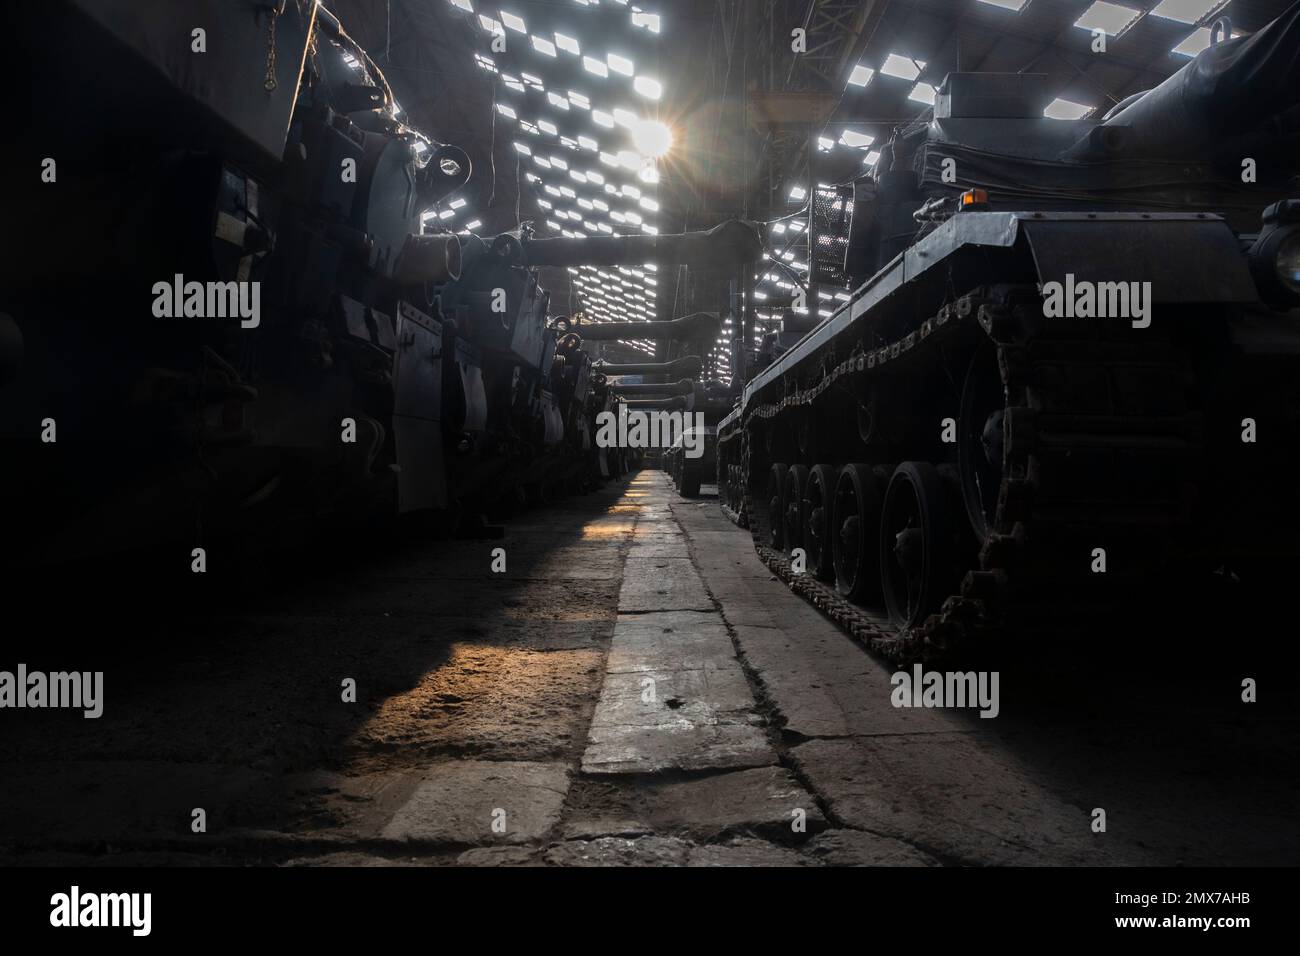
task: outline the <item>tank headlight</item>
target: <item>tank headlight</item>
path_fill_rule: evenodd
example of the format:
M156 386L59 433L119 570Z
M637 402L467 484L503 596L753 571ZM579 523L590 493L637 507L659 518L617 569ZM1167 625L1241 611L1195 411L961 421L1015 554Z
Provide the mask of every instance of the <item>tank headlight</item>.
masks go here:
M1265 209L1262 216L1262 228L1248 252L1248 263L1262 300L1273 308L1287 310L1300 306L1300 199L1278 201Z
M1300 294L1300 230L1295 230L1283 238L1277 251L1274 262L1277 275L1281 283L1293 293Z

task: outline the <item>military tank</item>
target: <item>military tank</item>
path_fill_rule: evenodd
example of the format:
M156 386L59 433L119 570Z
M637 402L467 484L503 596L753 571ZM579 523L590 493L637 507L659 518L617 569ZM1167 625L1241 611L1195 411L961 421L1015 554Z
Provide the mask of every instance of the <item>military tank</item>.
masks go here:
M485 531L484 516L588 488L627 469L626 456L596 447L593 422L616 398L563 318L552 315L540 269L588 263L738 262L761 245L753 227L730 222L706 233L570 240L535 238L527 225L493 238L439 230L427 211L470 181L468 154L411 126L379 67L328 8L315 0L195 0L55 0L6 11L35 91L21 168L8 178L7 207L24 240L0 267L0 440L5 500L24 503L7 518L5 562L26 565L216 534L245 535L296 520L315 524L421 516L443 531Z
M1046 119L1043 76L951 72L926 117L895 130L873 171L854 183L846 269L854 289L849 302L751 375L738 404L719 425L718 476L722 509L753 532L758 551L792 586L881 653L895 659L935 658L979 649L982 641L1144 601L1163 587L1194 593L1211 574L1259 581L1300 555L1300 515L1293 487L1300 413L1300 123L1299 3L1255 35L1216 42L1157 87L1122 101L1103 116L1070 121Z

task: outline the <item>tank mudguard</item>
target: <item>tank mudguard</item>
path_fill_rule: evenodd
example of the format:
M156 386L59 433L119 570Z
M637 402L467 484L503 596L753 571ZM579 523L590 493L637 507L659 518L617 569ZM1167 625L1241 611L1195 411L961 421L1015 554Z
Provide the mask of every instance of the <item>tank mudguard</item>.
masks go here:
M1040 283L1065 282L1068 274L1078 283L1150 282L1152 303L1217 303L1249 305L1258 301L1258 292L1235 234L1221 217L1206 214L1180 218L1161 215L1137 213L1102 215L1093 218L1045 213L1020 220L1018 225L1032 252Z
M938 308L951 290L954 268L979 264L986 283L1000 280L999 263L1016 264L1022 275L1004 277L1006 281L1065 282L1067 275L1096 282L1150 282L1152 303L1205 302L1250 305L1260 300L1237 238L1221 216L1205 213L968 212L956 214L899 255L855 291L849 302L746 384L742 409L762 390L805 365L820 364L824 350L838 344L845 355L874 315L921 308L921 315ZM1003 260L989 254L1004 252Z

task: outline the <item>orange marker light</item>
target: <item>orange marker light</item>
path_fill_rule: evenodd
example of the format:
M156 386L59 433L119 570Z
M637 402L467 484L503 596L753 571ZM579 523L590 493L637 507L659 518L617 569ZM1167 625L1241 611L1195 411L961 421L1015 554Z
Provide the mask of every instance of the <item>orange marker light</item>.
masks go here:
M987 191L983 189L975 188L966 191L960 195L960 205L963 210L970 209L985 208L989 205Z

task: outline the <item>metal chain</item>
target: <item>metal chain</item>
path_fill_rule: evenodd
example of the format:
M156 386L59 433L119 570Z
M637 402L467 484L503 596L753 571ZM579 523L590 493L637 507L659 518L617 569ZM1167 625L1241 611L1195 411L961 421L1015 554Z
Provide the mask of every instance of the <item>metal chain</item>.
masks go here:
M267 59L264 86L267 92L272 92L277 88L276 71L276 23L279 12L273 9L269 13L267 39Z

